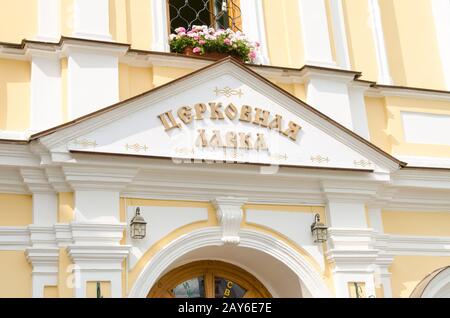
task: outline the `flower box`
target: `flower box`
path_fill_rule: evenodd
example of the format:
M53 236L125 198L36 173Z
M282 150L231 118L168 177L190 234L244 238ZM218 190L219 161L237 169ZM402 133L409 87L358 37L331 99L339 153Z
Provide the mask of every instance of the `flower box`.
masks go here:
M225 30L221 29L217 30L209 27L205 26L193 26L191 30L187 30L182 27L176 29L174 34L170 35L169 44L172 52L184 54L188 56L201 56L215 59L219 59L231 56L243 62L254 62L257 56L257 51L259 47L259 43L249 41L245 35L239 31L235 32L230 29Z
M192 47L186 47L183 52L184 55L188 56L192 56L199 57L199 56L212 59L218 60L231 56L239 60L241 60L241 58L235 54L230 53L210 52L205 52L204 54L196 53L193 52L194 48Z

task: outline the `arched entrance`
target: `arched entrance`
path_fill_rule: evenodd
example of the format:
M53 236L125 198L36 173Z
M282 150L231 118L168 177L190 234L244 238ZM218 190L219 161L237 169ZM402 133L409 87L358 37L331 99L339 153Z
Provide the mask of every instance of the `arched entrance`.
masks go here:
M434 271L425 277L415 288L409 298L450 298L450 266L446 266L438 269Z
M174 269L165 275L157 282L148 295L149 298L271 298L270 294L263 284L257 280L254 276L237 266L221 261L216 261L209 260L193 262Z
M296 281L301 283L302 289L302 293L290 293L286 295L275 288L276 297L311 297L332 297L332 295L319 271L308 262L304 256L299 253L289 245L271 236L261 232L249 229L241 229L240 233L240 242L236 247L240 249L244 248L255 251L277 262L271 268L279 270L285 268L280 273L290 272L295 275ZM145 265L133 285L129 293L130 298L142 298L147 297L154 286L167 272L166 271L170 266L174 264L184 256L203 248L212 247L223 247L222 234L222 230L218 227L209 227L196 230L186 234L176 239L167 245L153 256ZM202 259L219 259L216 257L207 257L202 253ZM268 276L263 274L257 277L262 281ZM269 287L267 283L273 286L275 282L265 282L265 286ZM254 266L246 266L248 271ZM200 259L191 259L191 263ZM224 258L223 261L227 262L229 258ZM273 296L272 289L268 288ZM241 262L233 262L239 265ZM269 274L270 270L265 272Z

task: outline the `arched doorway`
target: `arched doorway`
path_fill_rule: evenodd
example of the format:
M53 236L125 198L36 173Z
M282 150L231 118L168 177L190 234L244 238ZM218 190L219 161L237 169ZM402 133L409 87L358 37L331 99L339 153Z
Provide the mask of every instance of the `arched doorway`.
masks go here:
M270 294L263 284L252 275L239 267L222 261L216 261L209 260L194 262L181 266L172 270L161 278L150 291L148 295L149 298L271 298Z
M411 294L409 298L450 298L450 266L445 266L434 271L428 275L420 282L417 285Z

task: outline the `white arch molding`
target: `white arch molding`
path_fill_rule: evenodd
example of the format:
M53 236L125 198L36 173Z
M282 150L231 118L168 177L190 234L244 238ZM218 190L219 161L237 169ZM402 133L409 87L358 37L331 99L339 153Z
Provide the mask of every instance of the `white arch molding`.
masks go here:
M425 288L422 293L421 298L450 298L450 265L447 268L441 269L437 275L432 278Z
M174 240L157 253L146 265L138 277L131 290L128 297L133 298L145 298L153 286L161 276L166 269L179 258L187 253L203 247L212 246L223 246L221 229L218 227L210 227L197 230L184 235ZM333 296L320 275L300 254L287 244L269 235L252 230L246 229L241 229L239 246L254 249L265 253L284 263L287 266L296 274L308 291L308 294L315 298L329 298Z

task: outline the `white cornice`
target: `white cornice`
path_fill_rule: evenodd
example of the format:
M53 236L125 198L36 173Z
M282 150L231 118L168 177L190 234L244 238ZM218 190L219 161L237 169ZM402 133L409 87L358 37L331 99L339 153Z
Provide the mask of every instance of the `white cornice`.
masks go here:
M450 237L417 236L389 235L387 247L386 251L394 255L420 255L443 256L450 256Z
M2 226L0 229L0 250L24 250L31 245L30 238L30 234L26 226L20 227L11 227L13 226L8 227Z

